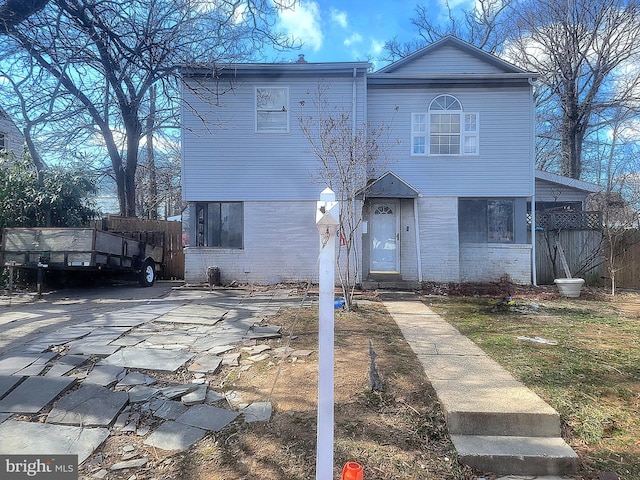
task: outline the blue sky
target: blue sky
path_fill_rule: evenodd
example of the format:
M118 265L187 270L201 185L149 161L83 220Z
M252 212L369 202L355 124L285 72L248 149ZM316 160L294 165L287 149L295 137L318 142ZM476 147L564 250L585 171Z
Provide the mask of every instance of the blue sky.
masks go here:
M305 43L300 51L309 62L354 61L365 61L371 58L377 58L381 55L385 42L396 37L402 42L410 40L418 35L416 29L409 20L415 16L416 4L426 5L433 14L435 19L443 15L444 0L301 0L294 8L283 12L279 20L279 28ZM449 5L453 8L468 8L473 5L474 0L449 0ZM291 60L297 59L297 53L290 53Z

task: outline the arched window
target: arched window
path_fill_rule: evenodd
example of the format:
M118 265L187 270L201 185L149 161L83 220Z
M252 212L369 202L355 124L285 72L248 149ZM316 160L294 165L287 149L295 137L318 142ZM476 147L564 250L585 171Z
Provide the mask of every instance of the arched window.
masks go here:
M444 94L438 96L431 101L427 113L413 113L412 118L412 155L471 155L478 154L478 114L464 112L460 101L451 95Z

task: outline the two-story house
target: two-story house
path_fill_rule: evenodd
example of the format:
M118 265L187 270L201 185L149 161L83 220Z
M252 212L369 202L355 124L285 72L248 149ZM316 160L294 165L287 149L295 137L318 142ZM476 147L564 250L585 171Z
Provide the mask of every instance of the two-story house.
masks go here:
M535 204L533 80L536 76L453 37L447 37L371 74L368 62L205 65L183 67L182 192L188 205L183 222L187 239L185 277L186 282L204 282L209 267L218 266L223 282L266 284L317 279L318 234L315 225L315 205L324 186L315 183L312 173L318 165L299 123L299 109L322 84L328 101L349 112L354 124L390 125L387 168L370 180L362 192L363 221L359 234L359 281L449 282L492 281L507 277L515 283L530 284L535 255L528 224L528 206Z
M5 153L3 154L11 153L14 158L20 158L24 149L24 137L21 131L15 124L9 115L0 107L0 154Z

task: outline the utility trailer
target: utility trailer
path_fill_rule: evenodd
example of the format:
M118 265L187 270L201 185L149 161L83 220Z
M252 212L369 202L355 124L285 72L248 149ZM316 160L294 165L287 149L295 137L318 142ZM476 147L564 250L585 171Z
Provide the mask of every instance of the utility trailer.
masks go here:
M13 268L37 269L39 289L45 270L95 272L96 274L113 273L137 275L139 281L142 286L152 286L164 260L164 245L153 245L144 240L144 232L138 232L138 239L123 235L91 228L4 228L2 240L2 266Z

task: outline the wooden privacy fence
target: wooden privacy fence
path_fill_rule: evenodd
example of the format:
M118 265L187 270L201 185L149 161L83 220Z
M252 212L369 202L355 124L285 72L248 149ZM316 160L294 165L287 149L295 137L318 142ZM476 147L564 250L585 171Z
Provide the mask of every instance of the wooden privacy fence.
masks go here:
M560 244L564 252L572 276L584 278L587 285L600 286L604 284L605 274L603 234L601 230L602 224L602 218L600 212L537 212L536 217L536 230L535 235L537 283L542 285L553 284L555 279L565 277L556 246L556 241Z
M182 223L175 221L153 220L129 217L109 216L101 220L93 221L91 227L125 235L135 239L157 245L164 245L164 254L163 267L158 278L167 280L184 279L185 260L182 243Z
M612 232L612 243L615 251L614 262L614 266L617 270L615 277L616 288L635 289L640 289L640 231L637 229L619 229L621 230ZM606 273L607 280L606 285L610 286L610 274ZM605 254L609 258L610 248L608 245Z

